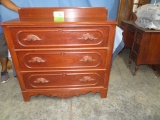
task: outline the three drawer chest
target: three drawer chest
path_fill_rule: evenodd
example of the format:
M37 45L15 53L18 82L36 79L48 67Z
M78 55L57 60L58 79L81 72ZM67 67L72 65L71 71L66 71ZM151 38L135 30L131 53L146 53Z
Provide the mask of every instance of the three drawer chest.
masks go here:
M36 96L40 94L53 97L56 96L62 98L66 98L71 97L75 95L85 94L89 92L100 93L102 98L106 98L107 94L112 58L112 54L115 32L116 22L108 19L107 16L107 9L102 7L95 7L91 8L19 8L19 19L3 22L2 25L6 39L11 55L12 59L17 75L22 92L23 97L25 102L30 101L30 96ZM55 19L54 13L60 13L60 18Z

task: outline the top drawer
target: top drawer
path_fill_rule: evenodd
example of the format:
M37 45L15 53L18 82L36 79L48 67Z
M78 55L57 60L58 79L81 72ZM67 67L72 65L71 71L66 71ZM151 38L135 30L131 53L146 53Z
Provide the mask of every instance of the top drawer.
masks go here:
M108 42L109 27L86 27L72 28L74 27L66 28L49 28L29 27L23 28L25 27L21 28L12 28L11 30L12 38L16 49L17 48L31 48L38 47L42 48L48 47L46 48L53 47L90 47L97 46L106 47Z

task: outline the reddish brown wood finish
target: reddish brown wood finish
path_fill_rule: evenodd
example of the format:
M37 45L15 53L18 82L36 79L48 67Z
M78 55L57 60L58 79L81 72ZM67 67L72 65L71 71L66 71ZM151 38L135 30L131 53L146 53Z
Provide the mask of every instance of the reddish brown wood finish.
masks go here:
M104 99L107 95L108 85L110 73L112 54L114 40L116 21L107 20L107 10L104 8L62 8L28 8L30 9L25 8L19 10L21 20L17 19L2 23L4 31L8 45L11 54L23 95L24 101L29 101L32 95L36 96L42 94L48 96L57 96L61 98L66 98L71 97L75 95L85 94L89 92L97 93L98 91ZM71 17L74 19L66 18L64 22L53 22L53 16L49 15L45 15L51 13L56 10L65 11L66 16L69 16L70 9L75 15Z
M133 75L135 75L137 70L138 70L138 66L141 64L156 65L160 65L160 47L160 31L156 30L154 30L144 29L139 27L132 21L122 21L122 25L123 24L125 24L124 31L124 42L126 47L131 48L131 50L129 60L129 67L132 61L134 61L136 65L135 67L135 71L134 71ZM123 29L123 25L122 26ZM127 44L128 43L130 44Z
M106 20L107 15L108 11L107 12L106 8L100 7L92 7L88 8L88 7L70 8L62 8L58 7L56 8L27 8L19 9L20 19L21 20L38 20L40 18L53 20L53 12L56 11L64 11L64 15L65 19L74 19L72 18L81 19L86 18L93 19Z

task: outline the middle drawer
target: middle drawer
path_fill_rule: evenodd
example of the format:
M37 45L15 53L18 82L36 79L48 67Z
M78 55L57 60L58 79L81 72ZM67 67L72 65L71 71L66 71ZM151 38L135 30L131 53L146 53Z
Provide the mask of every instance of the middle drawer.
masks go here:
M25 51L17 51L17 55L19 63L20 69L23 70L30 70L49 69L78 69L97 68L95 69L101 68L105 68L106 66L107 50L103 49L101 50L80 50L82 51L75 50L71 51L71 50L66 51L60 50L45 50Z

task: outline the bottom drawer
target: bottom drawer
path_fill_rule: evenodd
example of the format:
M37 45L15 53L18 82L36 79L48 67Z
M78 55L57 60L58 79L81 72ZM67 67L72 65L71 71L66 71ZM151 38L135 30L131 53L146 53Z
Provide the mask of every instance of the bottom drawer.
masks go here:
M95 72L96 71L92 72L33 72L21 73L27 89L35 89L48 88L65 87L76 87L93 86L102 86L104 82L105 73L106 73L105 71L101 71Z

